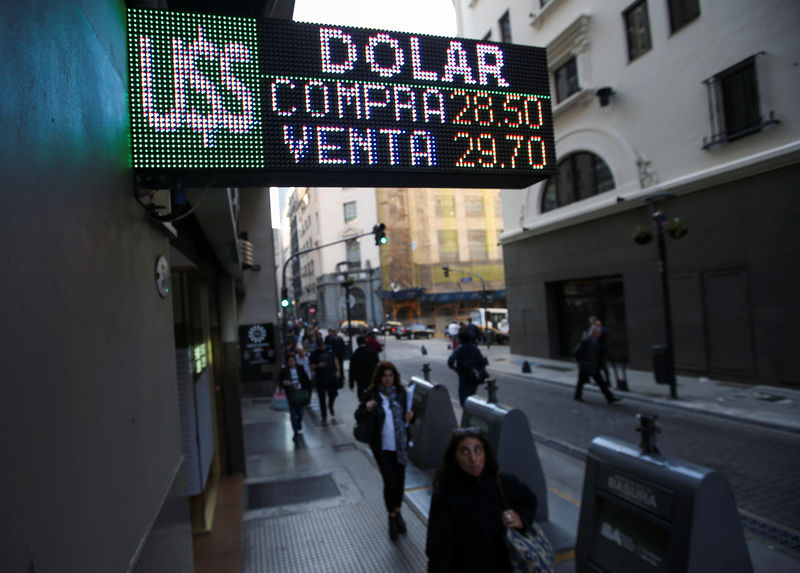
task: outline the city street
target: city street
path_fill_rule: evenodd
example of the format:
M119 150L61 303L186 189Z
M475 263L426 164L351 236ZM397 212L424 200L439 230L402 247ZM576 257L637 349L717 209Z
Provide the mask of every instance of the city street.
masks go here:
M797 532L800 528L800 503L794 478L800 471L800 461L796 454L800 445L800 435L658 404L631 393L618 393L624 400L608 407L598 392L585 393L583 404L572 400L572 387L536 379L532 375L516 374L497 361L489 366L489 373L497 379L499 403L525 411L537 443L551 490L554 484L565 496L580 500L583 473L563 469L563 460L582 460L591 441L595 436L604 435L639 444L636 414L657 415L662 432L657 437L657 444L662 454L679 458L720 471L730 482L747 531L796 552ZM452 400L457 396L457 376L445 365L449 352L446 339L438 338L430 341L398 341L387 338L386 359L396 362L406 384L411 376L422 376L422 365L427 362L431 368L430 381L446 385ZM478 394L485 398L486 389L480 388ZM457 416L461 412L455 399ZM427 355L421 353L424 345Z

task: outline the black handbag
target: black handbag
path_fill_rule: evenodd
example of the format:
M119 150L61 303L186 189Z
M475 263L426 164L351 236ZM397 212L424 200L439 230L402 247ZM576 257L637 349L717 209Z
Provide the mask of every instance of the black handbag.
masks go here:
M361 418L361 420L358 420L358 409L356 412L356 418L357 422L353 430L354 438L358 441L369 444L372 442L376 434L379 430L379 418L377 408L373 408L371 412L367 411L366 415Z

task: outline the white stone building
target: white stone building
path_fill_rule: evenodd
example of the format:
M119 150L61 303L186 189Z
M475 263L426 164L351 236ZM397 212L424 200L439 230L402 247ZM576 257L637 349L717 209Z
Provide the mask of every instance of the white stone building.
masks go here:
M521 191L503 191L504 254L513 351L548 357L567 357L591 314L602 315L612 332L614 357L642 368L651 367L651 346L666 343L666 315L671 319L677 369L683 371L769 383L797 383L800 378L793 355L792 327L800 318L800 304L794 292L800 277L800 199L796 190L800 171L800 46L796 31L800 22L800 4L795 0L748 1L730 0L454 0L461 36L541 46L547 48L559 175ZM664 229L682 234L678 216L689 231L681 240L665 239L670 300L663 296L656 242L641 246L631 239L636 232L640 241L658 233L653 214L665 216Z
M287 257L310 249L316 249L311 252L294 257L287 266L287 283L295 314L307 321L317 321L321 327L337 327L347 316L342 275L345 270L354 281L350 289L350 318L376 324L382 320L381 303L376 294L380 284L380 256L371 231L378 221L375 188L333 188L297 187L288 199L287 220L289 247ZM363 233L371 234L357 239Z

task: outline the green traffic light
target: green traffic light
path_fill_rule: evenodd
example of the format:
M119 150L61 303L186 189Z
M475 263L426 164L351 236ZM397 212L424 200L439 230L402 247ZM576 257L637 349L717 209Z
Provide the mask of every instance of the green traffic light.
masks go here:
M289 301L286 299L282 299L280 303L281 307L286 308L289 306Z
M379 241L381 245L384 245L388 243L388 239L385 235L380 237Z

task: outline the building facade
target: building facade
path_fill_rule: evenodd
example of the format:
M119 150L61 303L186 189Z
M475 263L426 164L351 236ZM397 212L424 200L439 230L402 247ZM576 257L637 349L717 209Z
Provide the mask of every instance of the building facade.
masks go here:
M278 366L274 350L277 305L267 189L184 188L179 179L145 180L131 169L125 2L106 0L62 0L28 4L0 4L2 95L0 122L12 142L0 152L4 205L0 212L0 291L3 307L0 325L4 394L0 415L4 437L0 562L5 571L193 572L192 534L213 528L214 492L221 475L245 471L240 398L243 392L265 386ZM167 2L135 2L139 6L166 7ZM257 345L241 334L252 332Z
M751 3L740 0L629 0L598 3L587 0L456 0L459 29L463 36L542 46L547 49L559 175L520 191L503 190L505 231L502 237L513 351L533 355L567 358L593 314L604 319L612 334L612 355L638 368L652 368L653 346L666 344L666 315L672 319L676 366L680 371L762 383L800 383L792 351L792 327L800 318L800 303L794 293L800 274L800 227L796 224L800 203L796 183L800 175L799 43L792 38L800 19L800 4L791 0ZM657 247L660 230L666 236L663 256ZM660 278L661 261L666 262L666 290Z
M370 232L378 221L374 188L333 188L297 187L289 194L286 223L291 241L289 256L293 256L286 276L293 302L290 314L323 328L335 328L347 319L348 310L345 304L345 290L349 291L348 305L351 320L361 320L373 325L381 322L380 302L377 296L380 277L379 249ZM343 286L345 272L352 283L347 290Z
M379 188L378 193L378 210L380 219L387 222L390 241L381 251L382 265L382 297L385 313L396 320L434 325L439 333L450 320L466 320L472 310L480 306L505 307L505 298L502 253L498 240L503 231L503 224L499 190L482 189ZM486 290L485 300L480 294Z

